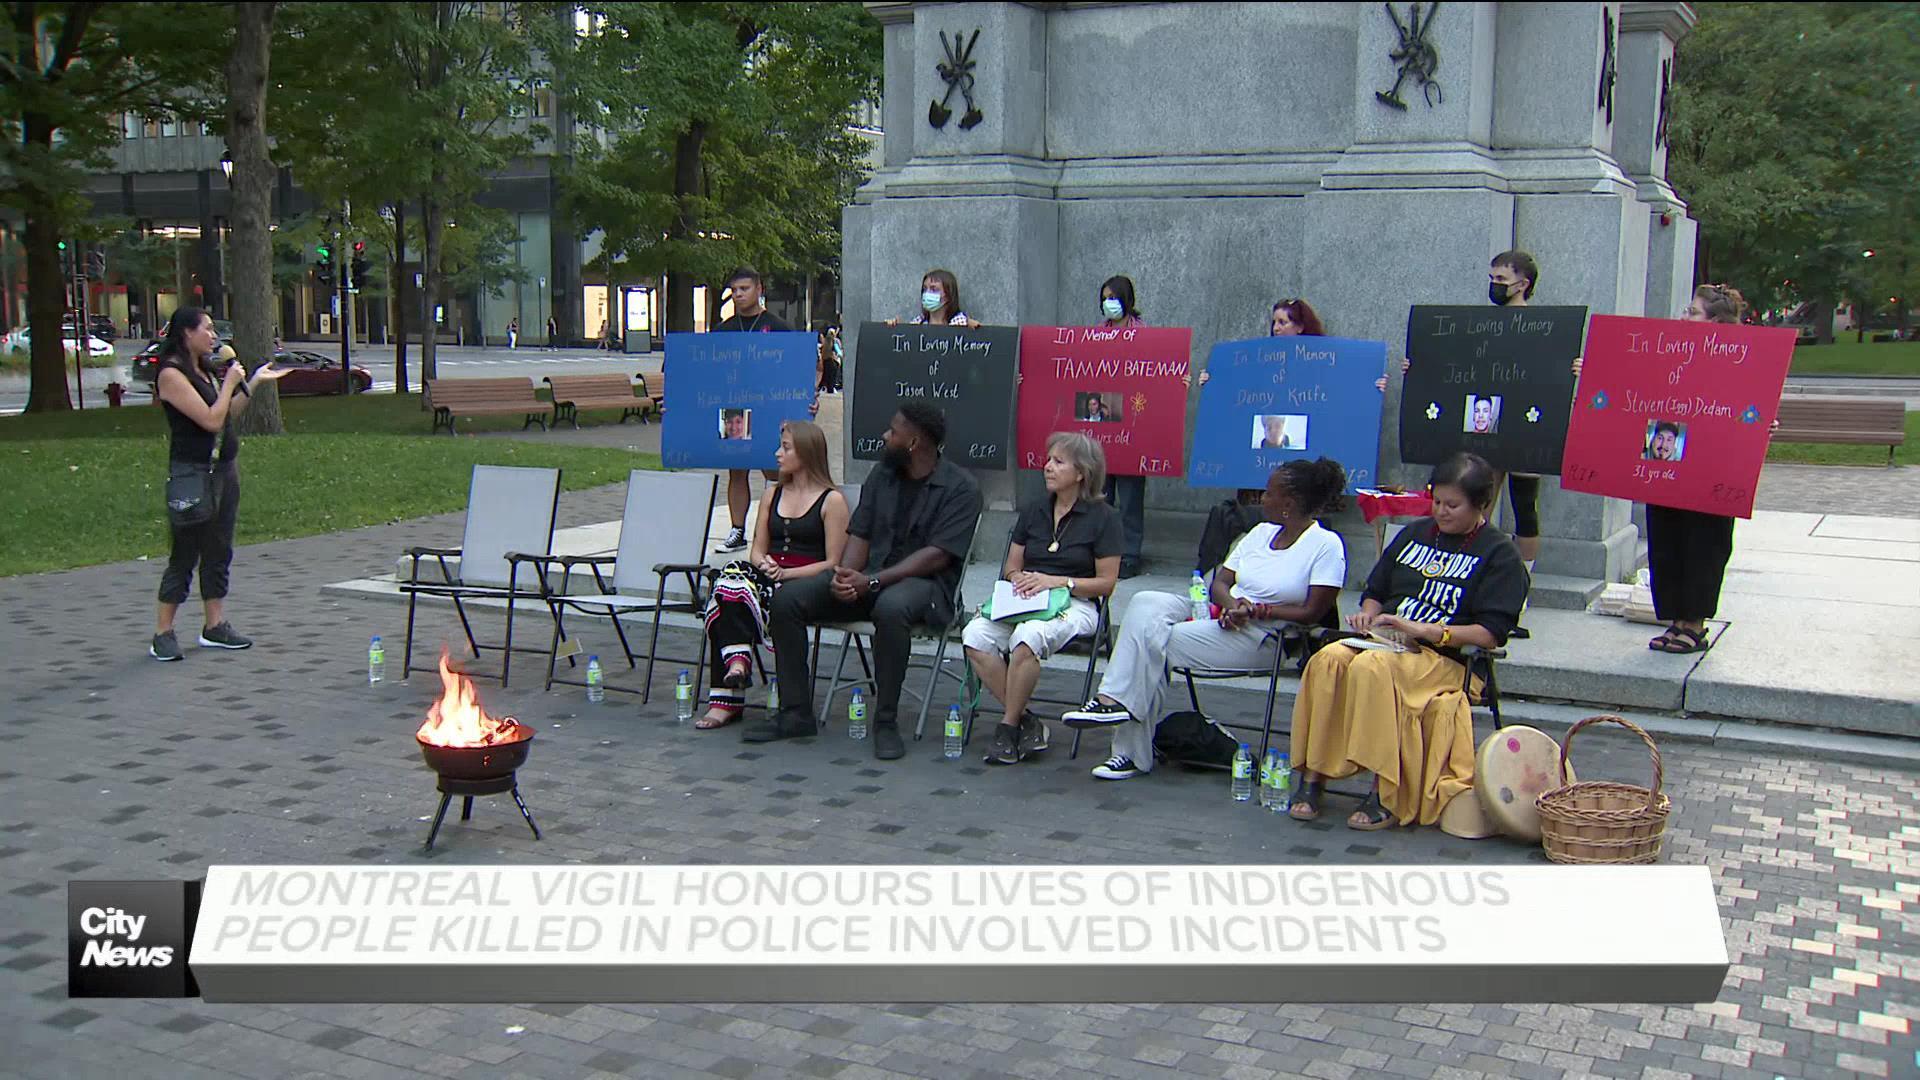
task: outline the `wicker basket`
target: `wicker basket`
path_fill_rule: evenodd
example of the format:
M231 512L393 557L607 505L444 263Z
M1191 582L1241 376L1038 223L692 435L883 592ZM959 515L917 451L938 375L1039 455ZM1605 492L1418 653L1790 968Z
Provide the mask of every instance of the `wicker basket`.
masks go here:
M1562 786L1537 797L1544 851L1553 862L1577 864L1638 864L1658 861L1671 806L1669 798L1662 793L1663 771L1660 753L1646 730L1618 716L1600 715L1580 720L1567 732L1560 755ZM1586 781L1566 785L1568 756L1575 736L1589 725L1603 722L1621 725L1644 740L1653 762L1653 785L1651 789L1608 781Z

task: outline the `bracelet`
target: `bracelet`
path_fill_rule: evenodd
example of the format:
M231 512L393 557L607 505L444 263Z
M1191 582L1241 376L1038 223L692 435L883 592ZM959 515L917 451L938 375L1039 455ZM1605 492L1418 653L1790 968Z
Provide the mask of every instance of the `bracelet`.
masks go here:
M1437 644L1441 647L1447 647L1451 644L1452 635L1450 626L1443 625L1441 635Z

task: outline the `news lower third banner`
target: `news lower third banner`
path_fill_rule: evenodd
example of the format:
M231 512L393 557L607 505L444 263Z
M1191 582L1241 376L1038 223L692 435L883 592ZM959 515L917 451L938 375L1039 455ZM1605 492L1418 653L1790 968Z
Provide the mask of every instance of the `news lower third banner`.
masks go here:
M429 868L229 865L210 869L190 916L187 883L73 883L74 994L113 997L115 980L142 975L138 996L199 995L212 1002L1606 1002L1695 1003L1716 999L1730 965L1710 876L1706 867L844 866L545 866ZM150 977L169 967L175 983Z

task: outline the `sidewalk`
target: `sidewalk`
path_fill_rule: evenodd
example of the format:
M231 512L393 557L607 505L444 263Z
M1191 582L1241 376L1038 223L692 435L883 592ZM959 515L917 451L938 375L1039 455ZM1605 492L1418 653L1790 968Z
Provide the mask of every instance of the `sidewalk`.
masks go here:
M210 864L299 862L397 866L589 862L1497 865L1540 861L1538 849L1499 840L1465 842L1426 828L1355 834L1340 825L1352 804L1332 796L1323 820L1303 825L1228 802L1224 775L1168 769L1125 783L1099 783L1085 771L1107 752L1098 735L1071 761L1065 732L1038 760L1008 769L940 758L933 742L912 743L906 760L881 764L840 732L765 748L673 725L664 695L644 710L629 696L589 709L578 691L542 693L531 677L480 688L487 706L539 728L521 787L546 839L535 842L508 802L478 799L470 822L449 821L431 857L418 850L436 797L411 736L438 684L429 675L369 688L363 679L367 635L383 633L396 668L403 612L393 604L347 603L315 586L384 573L403 546L457 544L462 515L448 515L240 550L231 617L260 644L243 654L190 649L186 663L157 665L143 655L158 565L138 561L0 581L0 647L11 660L4 716L11 733L0 822L0 1020L8 1075L54 1078L205 1077L740 1077L1321 1078L1802 1077L1911 1076L1916 1047L1914 913L1920 910L1920 837L1911 824L1920 768L1826 763L1789 750L1699 745L1663 738L1665 789L1675 801L1666 860L1712 867L1734 968L1718 1000L1693 1009L1628 1005L570 1006L242 1006L65 998L66 880L192 878ZM1574 750L1581 776L1645 783L1650 764L1636 739L1596 732ZM612 486L562 499L563 526L614 520L622 493ZM422 641L460 640L450 610L426 607ZM1207 687L1208 709L1245 716L1253 696ZM612 634L582 626L587 644L608 656ZM480 632L498 638L498 613L480 613Z

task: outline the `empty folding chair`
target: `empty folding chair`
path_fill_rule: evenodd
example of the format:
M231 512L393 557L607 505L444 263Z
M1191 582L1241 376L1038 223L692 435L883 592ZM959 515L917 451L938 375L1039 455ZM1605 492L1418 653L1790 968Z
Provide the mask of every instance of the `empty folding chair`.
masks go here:
M506 686L510 670L515 602L540 599L534 580L520 577L514 554L547 556L551 551L561 480L560 469L476 465L473 469L461 547L448 549L413 547L403 553L409 561L408 579L399 585L409 599L402 679L417 669L411 663L417 600L422 595L451 598L473 654L496 650L502 652L501 683ZM482 645L476 637L463 600L477 598L505 600L507 608L506 634L502 646ZM422 562L429 562L430 578L421 579Z

